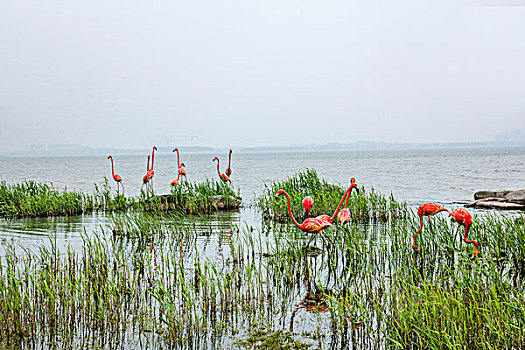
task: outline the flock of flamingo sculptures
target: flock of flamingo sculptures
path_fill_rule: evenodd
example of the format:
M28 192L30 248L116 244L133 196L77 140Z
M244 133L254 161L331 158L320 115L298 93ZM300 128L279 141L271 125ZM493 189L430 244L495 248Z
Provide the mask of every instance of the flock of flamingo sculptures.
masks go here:
M355 178L351 178L350 185L343 195L339 204L332 216L324 214L310 219L309 214L314 204L313 198L309 195L303 199L302 204L305 210L305 219L300 225L293 215L291 208L290 196L284 190L280 189L276 194L276 199L284 194L287 199L288 212L292 221L305 235L309 233L316 235L321 233L328 227L333 227L332 223L336 217L340 224L344 225L350 222L351 214L348 208L349 199L351 194L351 190L355 188L358 193L359 190L355 182ZM424 203L418 208L418 215L420 218L420 226L414 236L412 247L415 251L419 251L416 241L418 235L421 231L423 227L423 217L426 216L430 219L431 216L440 212L446 211L454 221L465 228L464 235L464 241L469 244L474 244L473 256L479 256L478 241L468 239L468 235L472 222L472 218L469 212L462 208L455 208L452 212L440 205L432 202ZM346 200L344 209L340 210L342 203Z
M348 204L352 189L359 190L355 182L355 178L351 178L349 187L342 196L338 206L332 216L325 214L312 218L308 216L314 204L313 198L309 195L303 199L302 204L305 210L305 219L300 225L296 220L291 210L291 204L289 195L282 189L276 193L276 198L284 194L287 199L288 212L293 223L305 234L310 233L316 235L321 233L328 227L333 227L332 223L336 217L338 221L341 225L345 225L350 222L351 214L348 208ZM419 251L417 244L417 235L422 231L424 215L429 218L435 214L446 211L454 221L465 228L464 235L464 241L468 244L474 244L473 256L479 256L478 245L478 241L468 239L469 230L472 224L472 218L469 212L462 208L456 208L451 212L443 206L432 202L420 204L417 213L420 219L420 225L414 236L412 247L415 251ZM146 192L153 191L154 161L154 155L158 147L154 146L151 155L151 169L149 165L150 155L147 156L147 162L146 175L143 176L143 183L142 187L146 186ZM171 186L177 186L184 176L187 182L187 174L184 163L180 161L180 156L179 149L176 148L172 151L177 153L177 178L171 181ZM230 177L232 173L231 166L231 160L232 150L229 148L229 158L228 167L223 174L220 171L220 161L218 157L214 157L212 161L217 161L217 172L220 179L226 183L231 181ZM119 187L122 186L124 195L124 187L122 183L122 177L114 172L114 163L113 158L110 154L107 158L111 160L112 172L112 176L117 185L117 194L119 194ZM346 198L345 207L340 210L341 207Z
M143 177L141 191L146 185L146 193L153 192L154 162L155 152L158 148L154 145L151 155L147 155L147 162L146 173ZM177 153L177 178L171 181L170 185L173 187L178 185L182 181L182 177L187 180L187 172L185 168L187 166L182 162L180 162L180 156L179 149L176 148L172 151ZM228 167L225 172L225 174L221 174L219 168L219 158L214 156L213 161L217 160L217 169L220 179L225 182L231 182L230 175L232 174L231 165L231 161L232 149L229 149L229 160ZM117 185L117 194L119 194L119 187L122 186L124 195L124 187L122 183L122 177L119 175L114 173L114 164L112 155L108 155L108 159L111 159L112 172L112 176ZM151 159L151 168L150 165L150 157Z

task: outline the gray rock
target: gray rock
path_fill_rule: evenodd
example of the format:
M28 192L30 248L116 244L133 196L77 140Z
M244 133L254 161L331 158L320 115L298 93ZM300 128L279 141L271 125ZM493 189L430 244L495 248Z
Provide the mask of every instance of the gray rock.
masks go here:
M520 190L512 191L479 191L474 194L474 201L467 203L466 207L481 208L485 208L507 210L525 210L525 188Z

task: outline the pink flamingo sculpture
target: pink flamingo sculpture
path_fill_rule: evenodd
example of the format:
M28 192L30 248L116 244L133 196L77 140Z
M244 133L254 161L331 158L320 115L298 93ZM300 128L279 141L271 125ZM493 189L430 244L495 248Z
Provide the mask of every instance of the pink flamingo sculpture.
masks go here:
M173 151L173 152L177 152L177 162L178 172L180 175L185 177L186 180L187 178L187 173L185 169L185 165L184 163L180 163L180 157L178 148L175 148Z
M157 148L155 145L152 150L152 157L151 167L148 171L147 174L148 178L148 182L150 182L151 189L153 192L153 183L154 169L153 171L154 165L154 153Z
M276 199L283 194L286 196L287 200L288 210L290 217L295 225L306 234L309 233L318 233L322 231L327 227L332 226L330 222L320 217L310 218L304 219L303 223L299 224L294 217L291 210L290 199L289 195L284 190L280 189L276 195Z
M218 157L214 157L213 161L217 160L217 171L221 180L225 182L228 182L228 180L231 184L231 181L228 175L224 174L221 174L219 168L219 164L220 162Z
M414 237L412 248L417 251L419 249L417 246L416 242L417 236L421 231L423 227L423 217L426 216L430 219L431 215L437 214L438 213L444 211L448 212L450 214L449 210L438 204L431 202L427 202L429 203L422 203L418 209L418 215L420 218L420 225Z
M349 194L346 197L345 207L337 214L337 218L339 222L343 226L349 222L351 218L351 214L348 208L349 199L351 194L351 189L355 188L358 194L359 190L356 185L355 182L355 178L351 178L350 190Z
M472 223L472 218L470 213L466 210L462 208L458 208L449 213L453 220L461 226L465 227L464 237L464 241L468 244L474 244L474 247L472 255L477 256L479 255L478 246L478 242L474 240L469 240L468 237L469 230Z
M231 176L232 171L230 167L231 165L231 161L232 149L229 149L229 162L228 167L225 172L225 173L227 176Z
M354 181L348 188L343 195L338 206L335 211L331 218L328 214L325 214L318 216L329 222L332 223L333 221L336 217L346 197L350 195L350 193L353 188L357 188L357 186Z
M145 184L146 186L146 192L148 189L148 185L149 179L148 175L149 171L149 167L150 155L148 155L147 158L147 172L145 176L144 174L143 180L143 184L141 188L141 191Z
M119 175L114 173L114 167L113 158L110 154L107 159L111 159L112 171L112 175L113 179L117 182L117 194L119 194L119 184L122 185L123 191L123 196L124 194L124 187L122 183L122 177Z
M172 180L172 183L171 181L170 186L177 186L179 183L180 178L181 174L182 173L178 173L178 175L176 179Z
M303 199L302 204L305 210L305 218L309 218L309 213L312 208L314 204L314 201L312 197L310 196L308 196Z

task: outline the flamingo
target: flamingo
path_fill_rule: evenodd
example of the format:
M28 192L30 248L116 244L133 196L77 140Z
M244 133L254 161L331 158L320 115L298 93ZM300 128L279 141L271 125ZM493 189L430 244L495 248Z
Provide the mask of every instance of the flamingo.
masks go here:
M312 208L314 204L314 201L312 197L310 196L308 196L303 199L302 204L305 210L305 218L307 218L309 217L309 213Z
M186 170L182 167L185 167L185 164L183 163L181 163L181 167L179 169L177 178L173 180L170 184L171 186L175 186L179 184L179 180L181 176L186 176L182 174L184 173L179 170L183 169L181 170Z
M427 216L430 220L431 215L444 211L448 212L450 214L449 210L438 204L431 202L427 202L429 203L422 203L418 209L418 215L420 218L420 226L419 228L414 236L414 241L412 247L414 250L418 250L418 248L416 242L417 235L419 234L422 229L423 225L423 216Z
M154 174L154 169L153 171L154 163L154 153L157 148L155 145L152 150L152 156L151 168L147 171L148 181L152 182L151 183L151 188L153 192L153 179L152 181Z
M178 148L176 148L172 151L175 152L177 152L177 161L178 173L182 176L184 176L187 180L187 174L185 168L184 170L185 165L184 163L180 163L180 157Z
M350 220L351 218L351 214L348 208L349 199L351 194L351 189L355 188L357 192L359 192L359 188L358 190L356 183L355 185L355 178L352 177L351 180L350 188L350 192L347 196L346 198L345 207L337 214L337 218L340 224L343 225L347 224Z
M179 181L181 174L179 171L177 178L173 180L172 181L170 184L170 186L175 186L179 184Z
M231 175L232 171L230 167L231 165L231 161L232 149L229 149L229 162L228 167L225 172L226 175L229 176Z
M294 217L291 210L290 198L287 192L281 189L276 193L276 199L283 194L286 196L287 200L288 210L290 217L295 225L306 234L309 233L318 233L322 231L327 227L332 226L330 222L319 216L314 218L308 218L303 221L303 223L299 224Z
M355 178L354 180L348 188L343 195L337 208L331 218L328 214L325 214L318 216L329 222L332 223L335 218L339 212L340 209L346 197L350 195L352 189L355 188L357 189L357 185L355 183Z
M148 155L147 158L147 172L145 176L144 174L143 180L143 184L141 188L142 191L143 186L146 185L146 191L147 189L149 180L148 176L149 168L150 155Z
M478 242L474 240L468 240L468 234L469 230L472 223L472 218L470 213L465 209L461 208L457 208L448 214L453 218L453 220L461 226L465 227L464 237L464 241L469 244L474 244L474 247L472 255L477 256L479 255L478 246Z
M231 184L231 181L228 175L224 174L221 174L219 168L219 162L220 162L218 157L214 157L213 161L217 160L217 171L221 180L223 180L225 183L229 181Z
M117 195L119 192L119 183L120 185L122 181L122 177L119 175L114 173L114 167L113 158L110 154L108 157L108 159L111 159L112 171L112 175L113 179L117 182ZM124 187L122 184L123 190L123 195L124 193Z

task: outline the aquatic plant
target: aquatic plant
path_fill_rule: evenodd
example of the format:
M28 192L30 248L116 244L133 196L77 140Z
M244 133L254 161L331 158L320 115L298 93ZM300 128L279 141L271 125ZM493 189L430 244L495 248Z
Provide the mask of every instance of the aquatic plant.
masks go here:
M183 182L171 188L170 196L167 200L170 207L189 213L206 213L222 208L219 206L238 208L239 202L239 192L236 193L233 188L224 182L206 180L200 183Z
M298 173L289 177L283 181L276 181L266 185L262 195L258 197L257 204L262 212L263 218L286 223L288 214L286 202L275 199L276 194L281 188L289 194L292 206L292 212L295 217L302 218L303 212L301 205L303 198L310 195L315 203L309 214L312 217L324 214L332 214L339 202L346 189L345 187L327 183L324 179L320 179L315 169L308 169L303 172ZM402 218L408 216L408 207L406 203L395 201L392 195L387 197L372 190L368 191L361 187L358 194L354 191L349 200L349 208L352 214L352 221L366 222L370 220L384 222L394 217Z

